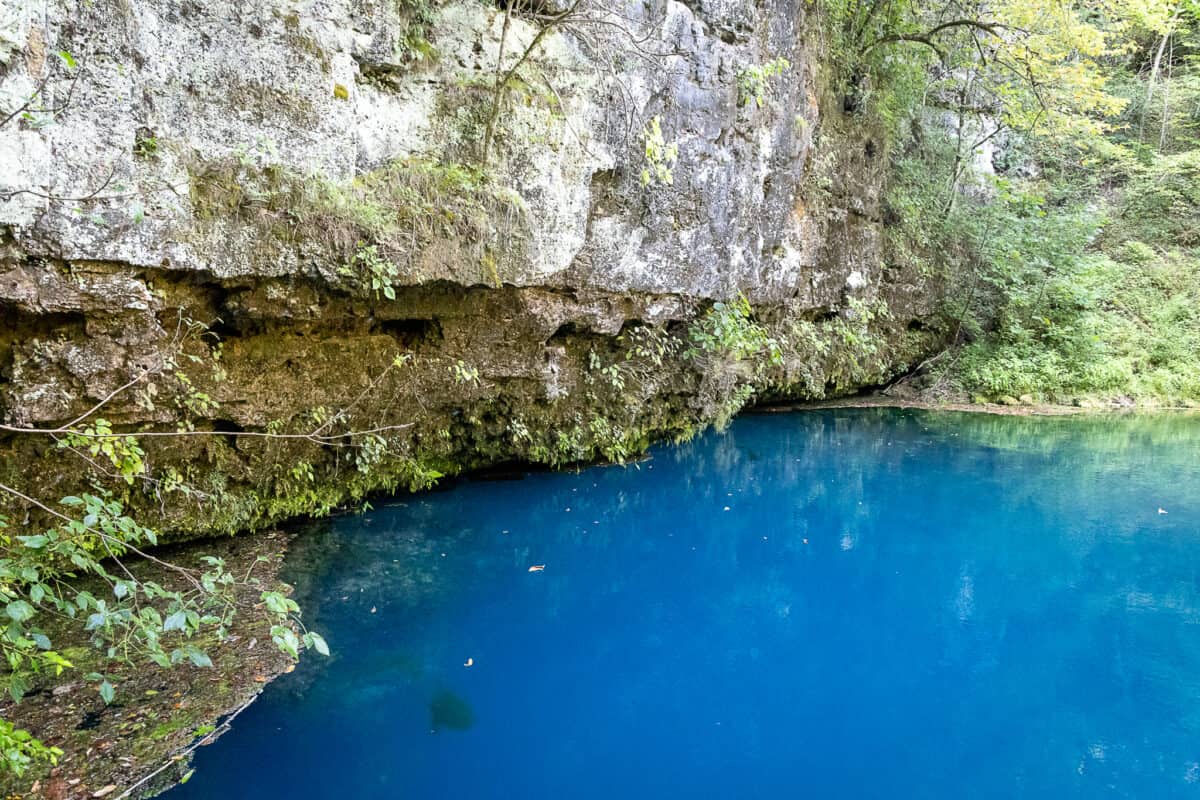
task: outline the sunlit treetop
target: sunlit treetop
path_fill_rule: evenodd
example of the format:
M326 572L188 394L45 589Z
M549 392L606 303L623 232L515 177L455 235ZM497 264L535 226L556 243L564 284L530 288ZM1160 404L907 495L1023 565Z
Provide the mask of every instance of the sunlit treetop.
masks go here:
M1137 35L1163 36L1182 28L1197 17L1200 0L1086 0L1074 4L1055 0L1001 0L945 3L934 0L833 0L827 12L841 22L836 33L852 67L858 74L895 67L897 61L922 64L933 73L932 91L1001 121L1014 130L1035 131L1043 135L1085 138L1103 133L1126 104L1107 90L1110 62L1129 53Z

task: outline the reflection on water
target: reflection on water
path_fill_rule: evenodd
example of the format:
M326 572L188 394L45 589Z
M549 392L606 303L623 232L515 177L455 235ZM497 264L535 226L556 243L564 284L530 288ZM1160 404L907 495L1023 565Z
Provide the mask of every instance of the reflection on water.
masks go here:
M1027 419L871 409L745 418L725 434L660 449L640 466L533 475L522 481L463 482L456 490L403 499L369 514L315 526L296 543L288 566L311 625L325 633L336 653L277 681L216 745L201 750L195 777L171 798L380 797L442 798L887 797L1190 797L1200 790L1200 478L1198 417ZM271 780L248 781L267 762L274 765Z

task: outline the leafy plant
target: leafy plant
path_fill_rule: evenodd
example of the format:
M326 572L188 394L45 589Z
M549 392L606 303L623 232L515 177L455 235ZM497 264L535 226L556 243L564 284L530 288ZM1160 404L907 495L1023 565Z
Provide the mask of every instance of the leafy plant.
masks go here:
M450 368L456 382L460 385L479 385L480 381L480 373L477 367L467 364L460 359L455 361Z
M753 320L750 303L744 295L740 294L735 300L728 302L718 302L699 320L689 328L690 345L683 353L684 358L696 360L705 357L717 357L737 362L753 359L763 356L768 363L777 365L782 363L782 355L778 342L770 336L766 328Z
M381 295L389 300L394 300L396 296L394 285L399 276L399 269L394 263L380 255L377 245L366 245L360 242L349 266L343 269L343 274L357 278L368 293L373 293L377 301Z
M669 185L673 184L673 169L678 159L678 144L666 142L662 131L660 116L653 116L643 129L645 165L641 174L641 182L644 187L655 183Z
M752 65L739 69L737 77L738 85L738 102L740 106L746 106L752 103L760 108L765 104L769 88L769 82L771 78L781 75L791 67L791 63L785 58L779 57L762 64Z
M297 605L247 571L234 574L220 557L202 556L197 567L182 566L151 550L159 544L158 533L128 514L122 500L99 486L115 484L122 493L131 485L142 484L161 498L174 492L205 498L177 468L152 476L137 436L119 432L97 413L117 395L152 380L149 372L136 376L74 422L52 430L3 425L9 434L49 438L86 464L86 478L95 488L52 504L0 482L0 497L23 510L20 525L0 514L0 611L6 619L0 633L0 655L8 668L0 677L0 689L17 702L42 679L78 670L106 704L117 700L126 669L151 666L208 668L214 665L209 650L229 637L230 625L249 591L258 594L276 646L293 658L305 649L329 652L321 636L304 628ZM313 429L287 433L281 420L267 424L267 431L241 434L265 439L269 449L281 441L301 441L318 447L355 445L365 469L384 452L383 435L399 426L378 426L361 433L347 427L349 409L317 409L310 416ZM56 749L43 747L30 735L6 725L0 732L0 769L18 773L57 756ZM312 494L317 475L310 461L300 459L282 471L283 488ZM191 382L173 372L179 353L166 356L153 376L186 394L181 409L197 402ZM411 460L398 471L412 485L427 486L442 474ZM60 635L69 637L73 647L81 635L92 652L82 656L62 650ZM189 429L144 434L165 437L209 434ZM195 328L181 315L177 347ZM398 356L385 371L403 367L407 359ZM137 402L151 402L154 392L139 392ZM85 671L90 663L104 664L105 672ZM161 577L149 578L151 566Z
M437 3L430 0L397 0L397 7L403 20L403 30L397 45L397 56L403 62L419 62L436 59L438 50L428 39L429 33L436 17Z
M144 136L139 135L135 140L134 153L138 157L146 159L151 159L157 156L159 148L159 141L154 135L148 134Z
M59 448L77 448L85 450L93 456L103 455L118 471L122 479L128 484L133 484L135 479L145 472L144 453L135 436L122 436L114 435L110 424L106 419L96 418L94 422L78 431L68 431L58 443Z
M62 750L56 747L49 747L25 730L15 728L9 721L0 718L0 769L6 769L19 778L36 762L44 762L54 765L63 754Z
M166 668L187 661L198 667L211 666L211 659L195 641L210 634L221 641L237 608L235 590L246 582L227 572L223 559L204 557L205 570L192 570L169 565L147 554L143 548L157 544L157 534L126 515L121 504L112 498L85 494L62 498L60 510L45 508L59 523L35 534L15 534L7 521L0 521L0 589L8 622L0 646L10 671L0 678L0 685L17 701L25 694L33 677L48 670L57 675L75 666L59 654L39 620L44 614L81 621L93 644L110 659L131 665L146 660ZM184 588L170 589L155 581L138 579L119 559L128 553L158 562L177 577ZM107 677L93 674L87 678L96 682L105 702L112 702L115 688ZM290 606L276 616L279 625L298 623L298 609Z

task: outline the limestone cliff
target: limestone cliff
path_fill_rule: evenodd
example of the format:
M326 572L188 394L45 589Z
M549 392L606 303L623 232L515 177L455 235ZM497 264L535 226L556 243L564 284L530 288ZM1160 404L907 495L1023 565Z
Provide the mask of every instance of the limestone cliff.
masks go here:
M0 120L0 186L0 418L10 426L55 428L117 391L98 414L123 430L189 436L142 436L149 480L110 483L128 501L161 512L160 528L182 535L248 528L290 515L319 512L376 489L423 485L439 474L513 459L562 464L600 457L627 459L656 437L683 436L761 396L821 397L884 381L936 344L933 290L885 262L880 196L888 171L871 121L847 111L825 82L819 4L800 0L548 1L507 17L505 6L453 0L6 0L0 12ZM68 492L88 468L85 455L47 447L46 439L15 434L1 440L5 477L49 498ZM297 438L257 438L265 430ZM497 93L497 74L513 72Z

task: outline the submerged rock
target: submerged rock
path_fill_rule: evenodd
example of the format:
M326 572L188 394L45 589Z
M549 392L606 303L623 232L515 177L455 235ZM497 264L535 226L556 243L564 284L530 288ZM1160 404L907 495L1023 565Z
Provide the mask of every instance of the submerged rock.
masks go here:
M444 730L464 731L470 729L474 723L474 713L472 708L464 698L448 690L439 690L430 701L430 723L431 731L435 733Z

